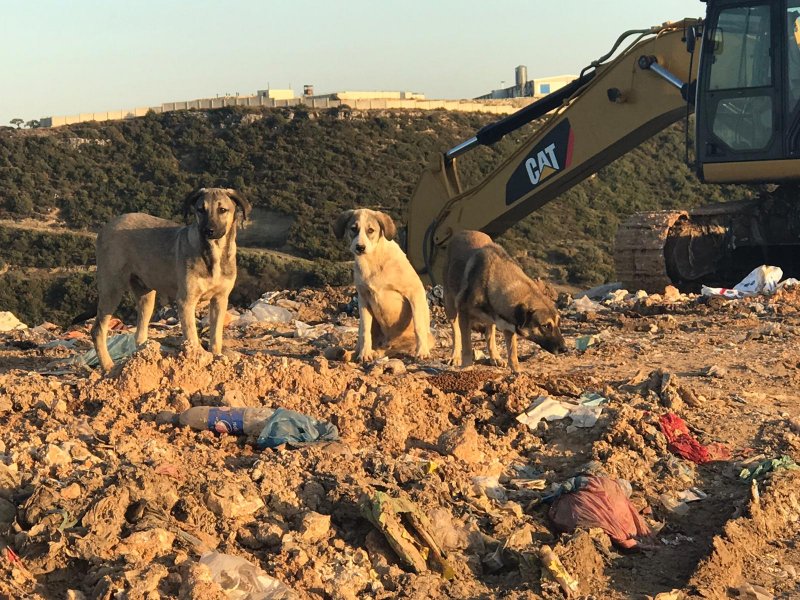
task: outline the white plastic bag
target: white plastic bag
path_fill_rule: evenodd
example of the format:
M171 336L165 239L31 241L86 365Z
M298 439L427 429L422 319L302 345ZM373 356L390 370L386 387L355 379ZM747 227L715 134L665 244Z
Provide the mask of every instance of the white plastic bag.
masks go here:
M263 570L241 557L217 552L210 552L200 557L200 563L205 564L209 567L213 581L221 586L227 597L233 600L294 600L298 598L297 594L284 584L266 574Z
M731 289L727 288L713 288L706 286L702 286L701 292L703 296L716 296L731 299L739 299L759 294L774 294L783 275L782 269L778 267L763 265L750 272L744 279Z

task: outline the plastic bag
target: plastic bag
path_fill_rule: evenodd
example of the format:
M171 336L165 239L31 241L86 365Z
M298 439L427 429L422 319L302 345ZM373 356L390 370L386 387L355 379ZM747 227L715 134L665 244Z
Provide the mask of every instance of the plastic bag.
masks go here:
M256 445L260 449L277 447L285 443L302 444L324 441L335 441L339 439L337 427L326 421L319 420L304 414L282 408L278 408L265 424L263 429L257 440Z
M732 299L739 299L759 294L773 294L777 289L784 272L779 267L763 265L750 272L744 279L731 289L725 288L713 288L703 285L701 292L703 296L717 296Z
M276 579L266 574L263 570L241 557L217 552L210 552L200 557L200 563L207 565L211 572L213 581L220 585L228 598L232 600L296 600L299 596L287 586Z
M110 356L114 362L130 356L136 351L137 347L134 334L119 334L109 338L108 339L107 345ZM99 361L95 349L91 349L85 353L74 358L74 363L83 363L90 367L94 367L99 365Z
M623 548L633 548L638 546L638 538L652 536L652 531L631 503L619 482L605 477L583 476L573 478L564 484L549 511L549 516L558 531L571 533L578 527L588 529L595 527L602 528L615 544Z

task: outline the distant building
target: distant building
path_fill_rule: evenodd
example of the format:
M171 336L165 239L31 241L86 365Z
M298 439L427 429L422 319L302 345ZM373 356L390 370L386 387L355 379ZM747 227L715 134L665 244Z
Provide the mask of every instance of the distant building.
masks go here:
M268 89L264 90L257 90L257 96L277 100L288 100L292 99L296 97L294 91L290 89Z
M425 95L417 92L401 91L340 91L326 94L309 96L318 99L325 99L338 100L342 102L361 100L396 100L400 99L411 100L425 100Z
M578 77L574 75L563 75L539 78L527 80L527 69L523 64L515 68L515 85L509 87L493 90L487 94L475 98L480 100L518 98L532 98L537 99L545 96L563 87Z

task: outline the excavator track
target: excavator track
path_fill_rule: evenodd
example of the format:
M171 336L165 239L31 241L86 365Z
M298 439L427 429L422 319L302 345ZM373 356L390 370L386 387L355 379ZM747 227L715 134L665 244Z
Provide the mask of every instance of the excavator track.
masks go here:
M628 289L632 291L642 289L650 293L663 292L665 286L672 284L667 272L664 250L670 230L677 221L688 216L687 211L653 211L655 212L636 213L619 226L616 236L614 257L617 279Z

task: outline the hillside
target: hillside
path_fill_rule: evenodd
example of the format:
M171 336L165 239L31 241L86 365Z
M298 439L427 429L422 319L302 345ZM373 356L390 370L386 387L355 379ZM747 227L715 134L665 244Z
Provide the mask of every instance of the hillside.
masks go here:
M44 218L55 215L59 224L75 232L0 226L0 259L5 262L0 306L34 322L44 318L63 322L91 305L93 249L90 233L114 215L137 210L175 219L182 197L194 187L218 185L240 189L257 208L255 228L243 245L263 247L261 252L243 252L241 281L234 300L244 301L273 286L344 282L347 270L337 263L348 258L331 234L330 224L341 209L358 205L381 207L400 220L421 170L435 153L467 138L496 116L443 112L355 112L343 109L316 112L301 108L251 111L242 109L174 112L121 122L80 124L55 130L0 130L0 219ZM533 274L584 286L613 279L612 244L618 223L631 212L680 206L685 207L748 196L749 188L702 186L683 163L683 130L680 124L660 134L509 231L502 240ZM462 178L467 185L478 181L530 131L530 126L493 146L473 152L461 161ZM299 258L295 261L263 250L277 250Z

